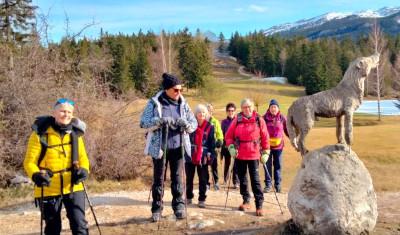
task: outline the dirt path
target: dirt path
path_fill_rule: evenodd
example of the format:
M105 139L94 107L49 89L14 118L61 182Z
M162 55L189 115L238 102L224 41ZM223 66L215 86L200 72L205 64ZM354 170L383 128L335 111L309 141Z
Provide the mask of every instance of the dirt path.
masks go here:
M220 234L271 234L278 229L280 225L290 218L290 214L286 206L287 194L277 194L284 213L282 216L273 193L265 194L264 208L266 215L262 218L256 217L254 207L248 212L243 213L237 210L237 206L242 202L238 190L231 190L226 211L224 208L226 192L222 190L217 192L213 191L208 191L207 208L201 209L197 207L197 199L193 205L188 206L188 230L186 226L186 221L176 221L170 206L171 196L170 191L166 191L166 204L163 215L163 219L159 224L150 222L150 205L147 201L149 191L117 192L91 195L91 199L102 230L102 234L167 234L195 234L199 233ZM29 203L8 208L0 209L0 234L38 234L40 214L33 204ZM400 234L400 207L398 200L400 193L379 193L378 198L379 218L375 234ZM98 234L93 218L89 209L86 212L90 227L91 234ZM63 234L71 234L68 230L68 221L63 213Z

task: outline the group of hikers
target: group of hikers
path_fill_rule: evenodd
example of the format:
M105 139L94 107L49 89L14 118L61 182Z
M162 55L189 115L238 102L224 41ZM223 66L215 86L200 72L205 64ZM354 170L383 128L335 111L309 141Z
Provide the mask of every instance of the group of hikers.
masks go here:
M210 190L212 180L214 190L219 190L218 165L218 152L224 160L223 178L224 184L228 185L231 177L234 189L239 187L243 202L238 209L244 211L251 209L247 172L255 199L256 215L263 216L264 193L272 191L281 192L282 151L284 146L284 135L287 134L285 117L280 113L278 101L271 99L266 113L261 117L254 109L254 103L247 97L240 102L240 112L236 113L236 106L233 102L226 105L226 118L220 122L213 116L213 105L198 104L192 111L182 94L182 81L172 74L164 73L162 77L162 89L148 101L140 120L140 127L146 129L146 137L145 154L152 156L153 172L151 218L153 222L159 221L162 217L166 170L169 164L172 196L172 208L177 219L186 219L186 205L194 203L193 183L196 170L199 184L198 207L206 208L207 189ZM32 127L33 131L29 139L24 165L27 174L35 184L35 202L40 207L42 218L45 222L45 234L61 234L61 208L64 203L72 234L88 234L88 226L85 217L85 186L83 181L87 179L89 171L89 162L82 137L86 128L85 123L72 115L75 104L71 99L58 99L54 106L52 115L38 117ZM259 171L260 160L265 171L265 189L261 185ZM212 173L210 178L209 167Z

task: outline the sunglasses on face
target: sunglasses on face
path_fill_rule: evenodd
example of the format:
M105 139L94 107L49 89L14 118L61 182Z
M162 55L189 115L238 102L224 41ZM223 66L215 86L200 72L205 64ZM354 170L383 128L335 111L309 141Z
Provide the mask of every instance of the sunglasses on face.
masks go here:
M76 105L75 104L75 102L69 99L65 98L60 98L62 99L58 99L55 105L56 106L60 104L64 104L67 103L71 105L72 106Z
M179 93L180 92L181 94L182 90L183 89L174 88L173 89L175 93Z

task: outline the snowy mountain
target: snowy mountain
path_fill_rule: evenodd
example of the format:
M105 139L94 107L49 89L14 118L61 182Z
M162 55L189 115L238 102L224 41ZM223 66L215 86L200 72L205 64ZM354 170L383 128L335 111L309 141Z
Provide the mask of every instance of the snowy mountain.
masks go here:
M356 36L366 31L366 29L370 27L372 20L376 19L383 31L387 31L385 27L386 25L391 29L388 33L400 33L400 7L385 7L375 11L369 10L353 13L347 12L343 13L339 12L333 12L329 13L309 19L303 19L293 23L287 23L271 27L263 32L267 35L279 34L288 37L298 35L302 35L312 39L323 37L331 37ZM388 25L392 23L395 25Z

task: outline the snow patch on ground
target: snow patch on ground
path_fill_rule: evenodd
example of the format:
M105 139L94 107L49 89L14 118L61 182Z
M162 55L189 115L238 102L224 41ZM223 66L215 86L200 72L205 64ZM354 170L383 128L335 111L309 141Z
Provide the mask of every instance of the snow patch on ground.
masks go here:
M259 78L253 77L254 80L256 80L268 82L273 82L281 84L287 84L288 82L286 77L273 77Z
M398 109L395 105L396 100L392 99L394 100L381 100L380 105L381 111L381 115L400 115L400 109ZM361 105L355 112L358 113L362 113L369 114L378 115L377 101L375 100L364 100Z

